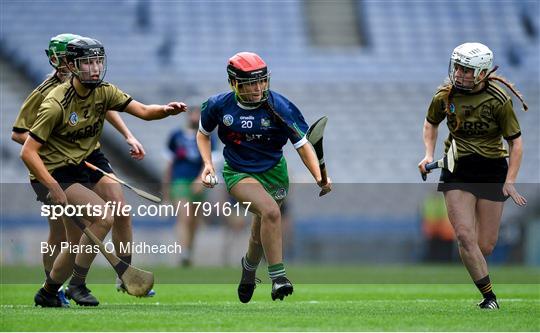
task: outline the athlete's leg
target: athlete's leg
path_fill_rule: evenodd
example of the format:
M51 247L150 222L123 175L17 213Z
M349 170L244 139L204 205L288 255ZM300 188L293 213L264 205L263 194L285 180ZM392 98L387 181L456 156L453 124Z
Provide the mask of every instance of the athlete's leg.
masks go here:
M478 199L476 207L476 224L477 236L479 247L484 256L489 256L492 252L497 242L504 202L497 202L484 199ZM487 274L480 279L475 281L477 287L484 297L484 300L478 304L481 308L488 309L494 309L499 308L489 275Z
M259 182L253 178L245 178L231 188L231 195L239 202L252 202L248 210L260 218L260 223L255 223L251 230L256 232L257 224L260 229L259 235L262 247L269 266L282 263L282 245L281 222L281 215L279 207L275 200L270 196ZM253 244L253 255L255 260L259 256L256 243L260 240L254 235L250 239L250 244Z
M85 205L89 204L93 206L104 206L105 202L95 193L77 182L68 187L65 191L69 204L74 205ZM101 240L103 240L113 224L113 218L108 211L103 217L86 215L87 211L83 209L80 213L84 213L82 217L91 223L90 230ZM63 263L65 259L62 257L68 253L62 252L57 259L61 263L57 264L56 260L50 277L60 283L65 282L71 273L73 267L64 267ZM83 267L89 267L97 253L84 253L77 257L77 261ZM75 241L75 231L73 222L66 217L65 222L68 237L68 241ZM84 234L78 243L80 246L89 247L94 245L92 241Z
M476 227L479 247L484 256L489 256L492 252L497 242L503 209L504 202L499 202L482 199L478 199L476 206Z
M445 198L449 219L453 227L457 237L460 256L474 282L484 277L488 274L487 265L484 257L478 245L475 223L476 197L472 194L468 192L459 190L451 190L445 192Z
M175 227L178 238L182 247L182 258L181 262L183 266L190 266L192 258L193 252L195 234L198 227L199 218L195 214L195 205L187 198L184 197L179 199L176 203L180 202L181 208L177 217ZM188 206L184 205L188 202Z
M48 220L49 228L49 234L47 242L51 247L52 245L54 250L51 254L47 252L42 255L44 269L48 277L52 269L54 262L56 258L60 252L60 248L62 243L67 241L66 230L64 226L63 219L62 217L58 217L56 220L52 220L49 216Z
M261 217L255 214L253 214L252 221L251 232L248 245L248 249L246 254L246 258L250 263L254 263L258 264L261 260L264 254L264 251L262 246L261 237Z
M116 214L114 217L114 222L112 228L112 239L117 255L123 260L130 264L131 264L131 247L127 244L131 244L133 240L131 214L126 214L127 216L120 214ZM110 202L118 207L126 204L123 190L121 184L120 184L114 180L107 177L101 177L94 187L93 190L106 202Z
M43 287L37 293L34 298L35 304L45 307L65 307L69 306L69 301L66 300L64 295L60 293L59 288L62 286L63 282L59 282L62 277L66 275L69 276L72 272L76 254L72 251L64 250L56 256L56 258L52 265L50 272ZM67 219L69 218L63 218L52 222L55 223L63 223L62 231L69 243L74 245L78 244L81 237L82 231L72 222ZM60 276L58 282L50 276Z
M63 283L72 273L75 260L77 253L72 247L78 245L81 239L82 233L81 229L74 224L68 217L63 217L62 220L67 241L71 248L65 249L59 254L54 262L53 266L51 270L50 276L53 280L58 281ZM52 272L53 272L54 270L54 276Z

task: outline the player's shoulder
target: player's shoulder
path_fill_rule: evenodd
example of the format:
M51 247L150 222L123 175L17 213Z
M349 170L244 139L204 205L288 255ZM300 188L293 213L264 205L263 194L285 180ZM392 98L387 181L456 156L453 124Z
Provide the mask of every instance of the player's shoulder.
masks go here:
M209 97L208 100L210 102L215 103L213 104L220 103L224 103L234 99L234 92L224 92Z
M34 92L40 94L44 97L45 97L56 87L61 84L61 82L57 77L56 75L52 75L46 79L39 85L34 89Z
M270 90L269 93L269 103L273 103L272 104L277 112L279 109L279 111L287 113L295 112L299 111L298 109L288 98L281 94L277 92Z
M51 90L44 100L50 102L51 100L55 101L60 104L65 108L73 99L76 95L75 89L70 82L65 82L60 84Z
M288 99L288 98L281 94L273 90L269 90L269 98L276 103L282 103L287 104L292 102Z
M225 92L223 93L217 94L209 97L207 101L203 103L203 107L205 108L214 109L218 109L225 106L230 103L234 103L234 92Z
M511 97L504 87L503 89L501 84L492 81L488 81L486 89L485 88L485 93L493 99L502 105L503 105L509 101L511 101Z
M115 85L111 83L106 81L102 81L95 89L97 91L105 91L118 89Z
M433 95L433 100L441 100L441 101L445 100L448 95L450 91L451 87L450 83L445 83L444 85L438 86Z

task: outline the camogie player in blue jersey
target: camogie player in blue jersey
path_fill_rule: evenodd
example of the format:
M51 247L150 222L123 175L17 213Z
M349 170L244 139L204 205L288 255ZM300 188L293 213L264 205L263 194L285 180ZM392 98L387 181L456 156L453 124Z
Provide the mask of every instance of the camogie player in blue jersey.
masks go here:
M268 270L272 283L271 298L281 300L293 292L293 285L286 277L282 254L282 241L281 218L279 206L287 194L289 186L287 166L282 149L289 139L324 193L331 191L331 181L323 185L317 158L314 151L305 136L308 126L298 108L285 97L269 89L270 73L265 62L255 53L241 52L229 59L227 70L229 82L233 91L212 96L203 104L197 142L204 164L204 168L201 177L204 185L212 188L215 184L208 176L216 177L211 155L210 133L218 126L218 136L225 146L223 153L225 161L223 175L228 191L239 202L250 202L249 210L254 214L251 235L246 255L242 259L242 275L238 290L238 295L241 302L246 303L250 301L255 288L255 273L263 254L268 264Z
M199 127L200 111L200 106L194 106L191 111L187 114L186 123L187 125L185 129L177 129L171 135L168 141L167 145L171 158L166 170L163 183L163 191L165 200L170 202L176 205L180 204L185 209L180 209L176 225L176 231L182 247L182 257L180 264L184 267L191 266L196 231L198 227L200 218L196 213L196 206L190 203L197 202L202 202L205 197L204 188L199 179L199 176L203 167L203 163L197 147L196 136ZM189 203L188 207L183 206ZM214 138L211 143L214 144Z

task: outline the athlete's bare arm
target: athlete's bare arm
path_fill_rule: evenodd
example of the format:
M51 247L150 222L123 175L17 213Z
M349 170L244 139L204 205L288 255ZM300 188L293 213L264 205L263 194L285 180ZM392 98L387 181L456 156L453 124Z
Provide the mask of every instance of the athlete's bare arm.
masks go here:
M127 106L124 111L144 120L155 120L165 118L172 115L176 115L182 112L186 112L187 108L186 104L179 102L172 102L165 105L155 105L157 104L147 105L143 104L134 100L132 100Z
M131 155L134 159L142 160L146 154L144 148L140 142L136 139L129 129L120 116L117 111L108 111L106 114L106 118L109 123L120 133L121 133L130 147Z
M27 167L40 183L47 187L49 190L52 203L62 205L67 203L67 198L64 192L56 180L51 176L40 157L38 152L42 145L42 144L30 136L29 135L21 150L20 156Z
M311 144L307 143L296 149L299 155L303 162L315 179L317 184L322 188L323 194L325 194L331 191L331 179L327 176L327 184L321 184L322 178L317 157L313 148Z
M422 173L428 173L425 169L425 164L433 162L434 152L438 134L438 127L430 123L426 120L424 120L423 133L423 139L425 147L425 158L417 165Z
M512 140L508 140L509 150L509 163L507 175L503 189L503 194L511 197L516 204L520 206L524 206L527 202L527 201L523 196L518 193L514 186L520 166L522 158L523 151L522 144L522 137L517 138Z
M198 130L196 138L198 147L204 166L203 170L201 174L201 181L205 187L213 187L211 183L206 182L206 175L211 174L215 175L215 172L212 160L211 145L211 141L210 137L206 135L199 131Z
M16 142L22 145L23 145L26 140L26 139L28 136L28 132L21 133L13 132L12 131L11 139Z

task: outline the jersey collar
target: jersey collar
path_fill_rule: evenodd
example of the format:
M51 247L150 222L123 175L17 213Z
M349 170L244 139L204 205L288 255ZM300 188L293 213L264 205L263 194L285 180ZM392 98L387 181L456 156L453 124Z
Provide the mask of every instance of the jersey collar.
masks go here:
M242 104L238 101L237 100L237 104L241 109L246 110L254 110L260 107L260 104L259 106L249 107Z

